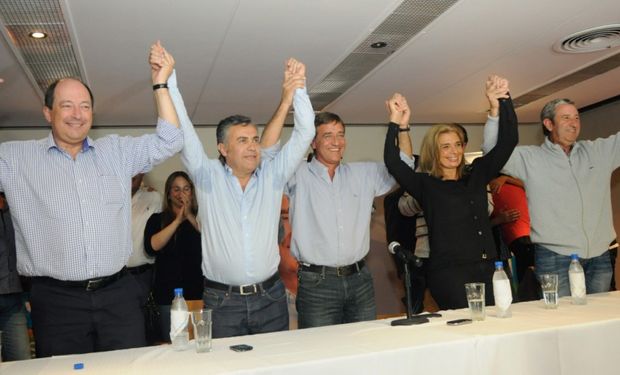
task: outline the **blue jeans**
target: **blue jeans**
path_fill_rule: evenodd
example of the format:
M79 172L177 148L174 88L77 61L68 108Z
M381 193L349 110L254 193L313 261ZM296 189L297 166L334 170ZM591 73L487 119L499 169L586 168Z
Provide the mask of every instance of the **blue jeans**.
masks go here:
M30 341L28 336L27 327L26 312L22 298L22 293L13 293L11 294L0 295L0 331L2 331L2 360L5 361L31 359L30 346Z
M263 290L256 294L250 295L242 295L212 288L204 287L203 298L205 308L212 309L212 338L219 338L288 330L289 324L287 302L284 285L279 278L272 287L267 290Z
M542 274L549 273L554 273L558 274L558 293L560 297L565 296L570 296L570 288L568 276L568 270L571 260L570 256L561 255L554 252L539 244L534 244L535 250L535 263L536 273L538 277ZM609 291L612 274L610 254L608 250L599 256L587 259L579 259L584 270L586 282L586 289L588 294L604 292Z
M334 274L326 273L320 273L298 270L299 285L296 303L298 313L298 320L299 328L305 328L371 320L376 319L376 310L373 282L369 269L365 265L359 272L348 276L340 277Z

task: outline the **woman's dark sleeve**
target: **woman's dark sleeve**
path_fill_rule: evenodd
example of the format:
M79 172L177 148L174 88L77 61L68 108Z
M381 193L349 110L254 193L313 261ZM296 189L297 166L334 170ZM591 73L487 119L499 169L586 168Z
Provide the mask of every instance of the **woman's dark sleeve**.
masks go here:
M159 252L153 249L151 243L151 238L161 230L161 214L156 213L151 215L146 224L144 232L144 246L146 254L153 256L157 256Z
M508 160L518 142L518 122L511 98L498 100L500 104L499 111L499 125L497 143L494 148L485 155L474 162L476 172L480 171L483 175L484 181L487 183L496 177Z
M384 162L389 172L402 187L416 199L419 201L422 199L421 194L421 179L400 157L400 150L397 143L398 139L399 125L391 122L388 126L388 130L386 136L384 148Z

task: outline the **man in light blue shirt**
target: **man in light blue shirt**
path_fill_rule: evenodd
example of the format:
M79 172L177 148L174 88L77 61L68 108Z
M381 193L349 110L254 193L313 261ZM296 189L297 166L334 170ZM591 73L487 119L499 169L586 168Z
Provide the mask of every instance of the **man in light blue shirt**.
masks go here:
M33 326L36 339L37 357L110 350L141 346L145 345L144 322L140 307L139 286L133 276L126 273L124 267L132 251L131 230L131 177L149 170L181 149L183 141L176 114L165 83L173 70L174 60L168 53L151 54L153 88L159 117L157 133L134 138L113 135L94 140L88 137L93 117L93 98L90 89L76 78L60 79L49 87L45 96L44 116L51 126L49 137L39 140L4 143L0 145L0 191L4 191L9 202L16 235L17 267L21 275L32 277L31 297Z
M313 119L314 115L305 87L305 67L300 62L289 60L286 67L282 102L275 116L287 115L284 109L292 100L295 110L295 127L288 143L269 160L262 160L257 129L248 117L237 115L222 120L217 127L217 145L220 155L219 160L208 158L187 114L173 75L169 83L174 103L178 111L185 142L182 159L196 187L196 194L199 204L199 219L202 229L203 272L206 278L204 296L205 307L213 309L213 337L225 337L284 330L288 329L288 316L285 290L278 274L279 255L277 236L281 202L284 186L303 157L314 135Z
M302 163L288 182L285 191L290 200L290 215L292 230L291 252L300 263L298 274L299 284L296 302L299 328L305 328L376 319L376 310L373 281L364 259L368 253L370 245L370 222L374 198L390 191L396 184L383 163L371 162L343 163L342 159L346 148L345 125L338 115L322 111L315 118L316 135L311 145L315 156L308 162ZM401 158L413 166L409 134L409 110L402 122L399 140L410 154L401 154ZM270 122L263 136L263 146L271 146L279 138L283 122ZM400 95L397 100L405 100Z

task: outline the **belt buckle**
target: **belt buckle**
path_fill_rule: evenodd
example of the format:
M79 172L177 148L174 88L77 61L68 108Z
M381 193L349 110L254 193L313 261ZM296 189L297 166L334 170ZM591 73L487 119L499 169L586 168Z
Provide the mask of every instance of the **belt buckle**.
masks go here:
M255 294L259 291L258 290L257 284L245 284L247 285L243 285L239 286L239 294L242 295L250 295ZM246 286L250 288L250 291L248 292L245 291Z
M88 281L86 287L86 291L92 291L98 289L100 284L101 284L102 280L100 277L99 279L89 280Z
M347 267L336 267L336 273L338 277L346 276L341 272L344 272L344 269Z

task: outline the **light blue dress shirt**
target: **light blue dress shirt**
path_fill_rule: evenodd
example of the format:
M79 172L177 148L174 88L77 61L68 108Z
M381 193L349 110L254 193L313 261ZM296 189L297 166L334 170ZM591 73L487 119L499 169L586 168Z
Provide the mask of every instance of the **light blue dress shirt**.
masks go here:
M302 163L287 184L286 193L290 199L290 215L292 231L291 252L300 262L334 267L352 264L364 258L369 251L370 241L370 223L374 198L390 191L396 184L383 163L369 162L341 163L336 169L333 181L329 176L327 167L314 158L308 163ZM412 166L413 160L401 153L401 158Z
M263 159L244 190L230 168L218 160L208 158L188 116L180 94L176 86L176 78L173 73L168 83L183 131L185 145L182 151L182 159L195 185L202 231L203 273L207 279L231 285L242 285L261 282L273 275L277 270L280 260L277 236L283 190L286 182L294 172L307 150L314 136L314 113L305 88L296 90L293 103L295 111L294 117L295 125L290 139L272 159Z
M152 167L170 157L181 149L183 140L180 129L159 119L156 133L137 137L108 136L95 140L87 138L75 160L67 153L56 145L51 132L46 139L27 141L6 142L0 145L0 191L4 191L10 204L16 234L17 266L19 273L26 276L47 276L62 280L83 280L115 274L126 264L132 250L131 229L131 177L139 173L148 172Z

